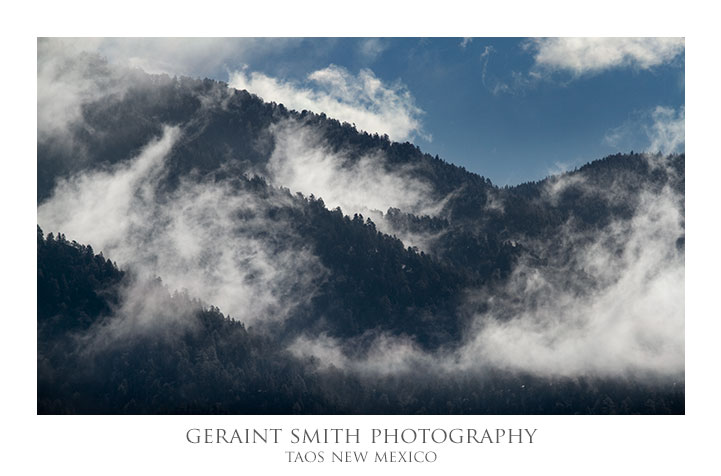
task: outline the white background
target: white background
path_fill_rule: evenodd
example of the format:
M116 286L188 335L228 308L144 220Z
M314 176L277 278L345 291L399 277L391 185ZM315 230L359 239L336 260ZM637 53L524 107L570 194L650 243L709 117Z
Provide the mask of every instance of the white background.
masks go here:
M328 2L157 2L133 1L120 3L91 1L33 2L3 6L2 18L2 173L2 306L0 339L2 412L0 473L9 474L240 474L293 472L297 474L354 473L432 473L454 471L473 474L707 474L718 470L715 454L718 443L718 310L714 305L719 296L718 223L719 218L718 63L717 15L695 2L656 1L510 2L506 6L454 1L400 4L386 1ZM35 242L36 202L36 36L334 36L686 36L687 139L686 416L566 416L362 417L176 416L36 416ZM404 445L400 447L360 445L314 445L314 449L434 450L439 460L432 464L287 464L284 452L296 445L189 445L184 432L192 428L285 428L286 438L292 427L327 428L385 428L538 428L532 445Z

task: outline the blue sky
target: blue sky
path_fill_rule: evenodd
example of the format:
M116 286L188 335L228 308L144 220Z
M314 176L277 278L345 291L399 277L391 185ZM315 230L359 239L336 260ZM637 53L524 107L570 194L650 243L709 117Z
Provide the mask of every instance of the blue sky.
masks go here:
M78 40L84 49L93 49L116 62L127 62L150 71L215 78L295 109L309 109L356 124L359 129L388 134L392 139L417 143L422 150L485 176L500 185L536 180L616 152L641 151L679 152L684 150L685 94L685 66L684 39L664 38L471 38L274 38L270 39L114 39Z

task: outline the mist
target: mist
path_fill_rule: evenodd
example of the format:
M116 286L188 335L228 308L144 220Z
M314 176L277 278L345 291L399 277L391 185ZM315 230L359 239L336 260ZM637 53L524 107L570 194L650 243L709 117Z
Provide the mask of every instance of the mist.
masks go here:
M602 200L633 203L635 210L631 218L614 220L600 230L584 231L571 220L554 237L534 240L515 236L534 252L516 264L510 277L501 285L466 290L466 300L457 312L473 316L459 346L426 351L411 340L382 334L375 337L362 357L345 351L351 343L325 336L301 336L288 349L299 358L316 357L320 369L341 368L362 375L415 375L421 367L425 375L482 374L490 369L545 377L654 378L683 379L685 358L684 299L684 252L678 241L684 236L683 196L669 187L622 194L618 186L603 191L592 186L577 175L569 179L561 177L547 181L545 199L552 202L565 187L578 186ZM654 166L661 167L665 162L657 156L647 156Z
M622 187L597 188L577 174L548 179L542 199L552 205L569 186L611 203L627 202L635 207L631 218L616 219L599 230L583 231L571 220L552 238L513 237L534 251L535 259L522 259L502 286L468 289L458 313L471 316L460 345L430 351L422 349L412 338L376 332L358 355L358 343L324 335L300 335L287 348L297 358L315 357L319 369L342 369L362 375L413 375L420 367L430 374L479 373L492 369L551 377L598 376L655 376L681 378L684 371L684 254L677 241L684 235L683 197L669 187L624 193ZM169 192L162 187L169 155L182 136L182 128L165 126L162 135L149 142L135 157L109 168L81 173L60 181L49 199L38 206L38 222L43 229L61 231L72 239L87 243L143 277L160 276L169 290L185 290L249 325L284 321L297 306L309 302L327 272L312 251L283 222L266 218L269 206L297 206L290 195L277 194L262 198L222 180L187 178ZM378 219L379 229L387 225L378 209L397 207L419 214L437 213L439 206L429 185L413 177L412 168L388 170L382 155L363 156L355 162L342 153L333 152L311 128L290 121L272 128L276 145L267 167L268 180L322 198L329 209L340 207L345 214L361 213ZM186 312L158 312L153 295L143 285L126 288L117 324L104 330L98 339L112 341L133 332L157 329L170 319L187 320ZM654 167L665 166L658 156L647 157ZM547 264L537 265L539 255Z
M544 375L597 375L601 376L649 374L679 376L684 372L684 253L677 248L677 241L683 234L683 216L680 212L678 199L668 188L659 194L643 194L636 214L631 220L614 222L591 240L584 236L561 236L574 251L572 259L564 262L557 260L547 269L530 266L524 263L517 267L504 289L501 300L492 296L488 298L491 308L488 314L477 318L476 329L464 350L461 365L471 367L477 359L505 369L522 370Z
M502 284L466 289L457 313L469 317L459 344L426 351L411 338L370 330L362 343L325 335L300 335L287 348L297 358L315 358L320 369L335 368L366 375L416 375L420 368L429 374L481 373L490 369L527 373L547 377L684 376L684 249L677 244L684 233L683 196L669 187L657 189L639 187L629 194L620 175L615 186L601 188L584 180L582 174L566 174L548 179L538 205L553 207L570 187L603 203L630 205L632 216L616 219L599 230L585 231L572 219L550 237L509 236L534 253L523 257ZM51 196L37 207L38 224L46 231L62 232L72 240L88 244L140 277L124 289L115 325L105 328L99 340L117 341L137 332L157 332L169 322L188 322L187 311L162 309L162 299L142 283L159 276L168 290L183 290L251 326L284 322L299 307L311 301L328 273L307 242L281 220L268 218L270 207L298 207L291 195L275 192L264 198L224 178L184 176L171 189L165 186L173 150L185 138L183 126L166 126L134 156L111 166L83 171L58 180ZM267 162L253 170L274 185L322 199L328 209L340 208L345 215L361 214L373 220L379 231L396 236L406 245L431 252L437 235L399 230L384 215L390 207L406 213L441 217L450 196L440 196L412 162L391 165L381 150L355 156L352 151L332 149L320 131L301 121L281 120L267 129L273 145ZM82 106L109 96L122 97L130 78L103 63L69 55L75 51L53 41L38 41L38 141L73 147L74 130L92 127L83 121ZM648 134L655 150L678 150L684 146L684 113L658 107ZM489 192L486 207L503 215L506 205L497 188ZM200 98L205 109L224 108L225 94ZM664 167L662 159L647 157L653 167Z
M166 193L160 184L167 171L166 158L183 133L176 127L165 127L163 135L149 143L138 155L107 170L88 171L60 181L50 198L38 207L38 222L43 229L61 231L71 239L90 244L120 265L148 278L158 276L172 290L187 290L190 295L220 307L226 313L250 325L283 320L297 305L313 296L315 285L322 277L325 271L311 251L281 222L269 219L264 215L270 206L295 206L290 197L275 196L264 199L224 181L183 179L176 189Z
M415 164L395 166L390 165L382 151L364 155L357 159L352 159L350 151L334 151L323 138L319 131L299 121L287 120L273 125L270 131L274 139L275 146L267 166L267 178L273 183L287 187L293 191L322 198L328 209L340 208L345 215L360 214L373 220L380 231L397 236L407 246L414 246L428 251L434 238L433 234L411 233L397 229L386 218L384 214L390 208L397 208L408 214L437 216L449 198L438 196L431 184L418 176Z
M37 122L38 142L52 142L55 147L71 148L75 145L72 139L72 128L82 123L82 109L83 105L111 95L121 96L128 84L120 70L114 70L112 74L105 63L97 57L78 48L77 44L70 40L39 39L37 49L37 101L38 111Z

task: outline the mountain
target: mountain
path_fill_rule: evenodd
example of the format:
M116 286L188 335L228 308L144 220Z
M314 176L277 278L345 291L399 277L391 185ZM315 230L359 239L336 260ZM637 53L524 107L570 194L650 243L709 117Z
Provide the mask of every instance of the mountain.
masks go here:
M100 58L85 55L70 59L64 67L92 84L73 117L52 133L38 132L38 222L43 229L86 242L120 263L119 267L87 246L38 230L38 411L42 413L611 413L683 413L683 353L684 155L617 154L537 182L499 188L485 178L422 152L410 143L397 143L311 111L297 112L213 80L177 78L111 67Z
M543 379L530 375L498 372L456 379L448 376L422 380L412 376L365 376L346 373L339 369L320 371L312 360L297 359L265 333L256 333L212 307L181 293L171 293L158 279L139 283L101 255L95 255L91 247L68 241L64 236L45 235L38 228L38 413L108 414L121 413L229 413L252 414L325 413L476 413L503 414L526 413L549 414L584 413L683 413L684 393L681 382L664 389L657 382L608 379ZM143 322L142 309L122 303L124 294L140 287L153 301L153 322Z

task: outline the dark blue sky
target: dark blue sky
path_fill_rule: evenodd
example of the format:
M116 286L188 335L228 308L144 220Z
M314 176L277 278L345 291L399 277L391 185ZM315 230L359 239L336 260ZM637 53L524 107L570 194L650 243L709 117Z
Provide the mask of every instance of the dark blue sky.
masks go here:
M294 95L321 90L338 99L337 83L318 84L308 76L335 64L348 76L341 87L349 87L365 69L396 94L409 96L400 105L414 109L408 114L420 124L408 133L388 133L392 138L412 141L426 151L489 178L501 185L533 180L621 151L658 149L664 152L682 151L685 114L684 39L602 39L440 38L340 39L313 38L309 39L236 39L177 44L148 39L151 46L122 44L121 40L101 40L95 47L111 59L126 59L146 69L229 80L235 71L243 70L248 80L245 87L263 97L299 109L292 104ZM253 91L250 75L260 75L273 86ZM335 117L343 115L335 110L324 110L322 101L306 107ZM357 109L384 107L360 99L352 105ZM353 116L337 118L354 122ZM383 116L378 129L390 117ZM346 95L341 101L355 101ZM390 107L386 114L396 115Z

